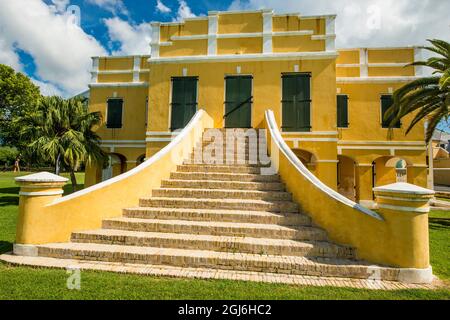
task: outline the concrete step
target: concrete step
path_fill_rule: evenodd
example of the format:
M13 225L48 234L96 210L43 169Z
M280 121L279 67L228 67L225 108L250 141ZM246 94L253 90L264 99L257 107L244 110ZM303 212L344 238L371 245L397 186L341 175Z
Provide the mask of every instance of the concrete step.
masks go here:
M327 235L325 231L319 228L303 226L288 227L270 224L261 224L239 223L226 222L206 221L165 220L149 219L121 218L115 218L113 219L105 219L103 222L103 229L113 229L146 232L151 232L193 234L222 236L243 237L282 239L316 241L323 241L327 240Z
M255 238L246 238L223 236L201 235L166 233L143 232L101 229L92 231L81 232L77 232L72 235L72 242L81 243L91 243L117 245L136 246L168 248L189 249L208 250L222 252L237 252L259 254L282 255L317 257L343 258L350 259L354 258L354 250L350 248L338 246L327 242L302 242L290 240Z
M140 200L140 206L143 207L184 208L207 209L243 210L254 211L283 212L282 213L299 213L299 205L290 201L274 201L252 200L226 199L205 199L183 198L150 197L152 198L144 198Z
M272 183L250 182L240 182L213 180L162 180L162 188L179 188L202 189L223 189L246 190L273 191L285 191L285 187L283 183Z
M247 190L217 189L205 189L173 188L161 188L152 190L152 196L156 197L179 198L213 199L239 199L273 201L288 201L292 200L292 196L289 192L269 191Z
M287 226L310 226L312 222L310 218L303 214L294 213L286 214L280 214L262 211L223 210L205 209L163 208L148 208L142 207L140 208L134 208L124 209L123 215L127 218L149 219L170 220L206 221L216 221L242 223L267 224L275 224Z
M220 252L201 250L195 250L115 245L80 243L68 243L64 244L53 244L43 245L38 247L39 256L52 258L110 262L130 263L156 265L164 265L200 268L204 267L216 269L268 272L283 274L291 274L328 277L339 277L363 279L369 279L373 274L374 267L366 263L345 259L323 258L309 258L297 256L279 256L255 254ZM400 269L393 268L377 267L377 271L380 276L380 280L398 280Z
M243 182L265 182L269 183L276 182L280 182L280 175L270 175L248 174L222 173L206 172L173 172L170 176L171 179L180 180L213 180Z
M261 174L261 166L236 165L210 165L200 164L198 165L194 164L189 165L181 165L177 166L177 172L189 172L222 173L231 173L252 174Z

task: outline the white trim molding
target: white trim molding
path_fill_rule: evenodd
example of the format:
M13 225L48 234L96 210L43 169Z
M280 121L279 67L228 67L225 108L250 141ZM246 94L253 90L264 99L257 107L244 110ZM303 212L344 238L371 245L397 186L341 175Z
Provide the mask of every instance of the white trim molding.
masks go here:
M54 191L33 192L22 192L24 191L19 192L19 196L27 196L31 197L36 196L53 196L60 195L64 194L64 190L56 190Z
M337 77L337 83L341 84L350 83L389 83L406 82L410 82L421 78L419 77L411 76L407 76L377 77L373 77L363 76L361 77ZM364 75L364 72L360 73Z
M155 132L149 131L145 133L147 134L145 135L150 136L176 136L180 134L180 132L179 131L175 132Z
M336 51L324 51L322 52L310 52L288 53L253 54L230 55L204 56L206 55L196 56L185 56L161 58L152 57L147 61L152 64L167 63L192 63L215 62L227 62L232 61L236 62L241 61L258 61L287 60L312 60L333 59L337 58L338 55Z
M289 141L291 142L295 141L302 142L338 142L338 139L336 138L284 138L285 141Z
M146 141L144 140L103 140L100 142L107 144L130 144L143 143Z
M282 136L301 135L324 135L337 136L339 132L335 131L314 131L312 132L282 132Z
M430 211L430 207L418 208L403 206L389 205L381 203L382 204L378 203L378 208L405 212L424 213L429 213Z
M120 82L116 82L114 83L93 83L89 84L89 88L103 88L118 87L116 88L125 87L148 87L150 83L146 82L126 82L118 83Z
M147 137L146 142L171 142L175 137L171 138L148 138Z
M425 143L422 141L369 141L371 140L358 141L340 140L337 144L344 145L402 145L421 146L426 147Z

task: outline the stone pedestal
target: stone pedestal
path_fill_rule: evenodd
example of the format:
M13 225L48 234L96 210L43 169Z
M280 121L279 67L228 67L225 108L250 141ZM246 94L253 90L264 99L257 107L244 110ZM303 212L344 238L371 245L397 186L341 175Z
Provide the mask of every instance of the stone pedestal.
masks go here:
M397 266L411 269L411 272L405 272L406 277L412 277L416 279L405 279L406 282L430 282L428 281L418 281L423 276L425 280L429 280L432 276L429 257L429 236L428 215L430 208L429 203L434 195L434 191L406 183L396 183L390 185L374 188L378 208L385 221L394 245L390 249L390 255Z
M35 221L39 220L44 208L48 205L52 203L57 199L62 197L64 192L63 188L69 180L67 179L50 173L44 172L22 177L16 178L16 182L20 187L19 213L17 226L16 241L14 252L21 255L36 255L35 249L26 245L30 245L25 235L30 233L33 229ZM49 228L54 228L58 226L49 226Z

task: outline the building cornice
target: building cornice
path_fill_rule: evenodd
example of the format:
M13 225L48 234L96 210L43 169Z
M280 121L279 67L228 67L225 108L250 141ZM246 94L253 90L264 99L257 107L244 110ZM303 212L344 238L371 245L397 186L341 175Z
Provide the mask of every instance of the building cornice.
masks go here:
M333 59L337 58L338 55L336 51L325 51L321 52L310 52L288 53L251 54L235 55L225 55L209 56L205 55L199 56L185 56L162 58L157 58L149 59L148 62L152 64L167 63L191 63L214 62L243 61L260 61L283 60L312 60Z

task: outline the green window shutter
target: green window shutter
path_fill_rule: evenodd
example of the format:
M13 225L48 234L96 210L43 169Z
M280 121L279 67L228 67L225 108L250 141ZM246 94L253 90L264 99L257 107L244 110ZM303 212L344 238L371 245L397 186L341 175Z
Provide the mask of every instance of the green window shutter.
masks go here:
M393 102L393 100L392 95L382 95L381 98L381 107L382 123L382 127L385 128L389 128L389 126L394 116L392 116L385 120L385 115L388 109L392 106ZM394 128L400 128L401 126L401 122L399 121L395 124Z
M348 128L349 123L348 122L348 96L346 95L338 95L337 98L337 127L340 128Z
M292 132L309 132L311 128L310 118L311 114L311 74L284 74L282 78L283 84L283 98L282 102L283 108L283 123L282 125L283 131Z
M107 128L112 129L117 129L122 128L122 124L123 104L123 99L110 99L108 100L107 113Z
M251 126L252 93L252 84L253 78L250 76L230 76L226 78L226 86L225 117L225 128L250 128Z
M196 113L197 105L197 91L198 77L173 77L172 80L172 101L171 105L172 109L171 116L171 129L172 131L184 128L189 122Z
M283 84L283 89L282 112L282 126L283 130L288 132L291 131L296 131L296 112L294 108L295 84L295 78L288 76L283 76L282 80Z

